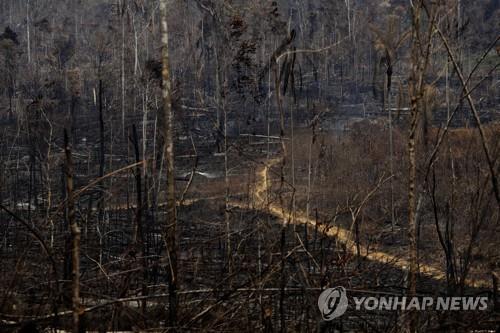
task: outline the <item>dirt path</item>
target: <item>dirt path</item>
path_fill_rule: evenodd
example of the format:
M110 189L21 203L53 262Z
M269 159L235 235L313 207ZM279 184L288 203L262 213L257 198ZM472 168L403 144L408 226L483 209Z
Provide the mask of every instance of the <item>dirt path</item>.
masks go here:
M268 164L261 168L256 175L255 186L253 190L254 198L256 202L256 209L266 210L273 215L289 223L300 225L306 224L315 227L316 221L306 216L303 212L296 211L293 220L289 211L276 203L270 203L267 206L266 192L270 185L268 177L269 169L282 161L278 158L270 160ZM400 269L407 270L409 266L408 260L383 251L369 248L360 244L360 251L361 255L370 260L385 264L389 264ZM341 242L345 244L348 251L356 254L356 246L350 231L340 226L327 228L324 226L319 225L318 230L329 236L337 238ZM420 263L419 268L420 273L437 280L446 280L446 275L442 270L431 265ZM488 287L490 284L483 280L468 282L470 287Z

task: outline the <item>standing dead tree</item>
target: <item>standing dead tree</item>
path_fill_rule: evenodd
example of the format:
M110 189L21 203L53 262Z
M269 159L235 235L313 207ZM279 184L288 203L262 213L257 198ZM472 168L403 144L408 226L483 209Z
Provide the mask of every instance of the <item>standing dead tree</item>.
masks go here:
M416 135L420 110L419 105L422 76L421 63L419 60L419 46L418 41L420 29L421 4L415 4L412 9L412 25L411 71L409 83L409 93L411 97L411 115L408 144L409 162L409 180L408 201L409 205L408 214L408 235L410 243L410 254L409 252L410 264L409 279L408 284L410 297L414 295L416 291L417 257L416 244L416 188L416 154L415 150L416 142ZM411 321L409 330L413 332L415 323Z
M170 269L168 276L169 294L169 318L171 326L175 328L177 321L177 256L176 233L176 205L174 175L174 154L173 139L174 123L172 105L172 95L170 78L169 61L167 6L167 0L160 0L161 30L161 36L162 50L161 54L162 62L162 89L163 111L163 118L164 160L166 161L167 185L167 219L166 224L163 229L163 235L166 245L167 253Z
M375 48L380 54L380 62L374 66L374 81L379 67L385 66L384 84L383 91L383 112L387 111L389 127L389 143L390 167L391 175L394 175L394 151L393 128L393 118L391 104L390 102L393 70L395 65L398 60L398 51L409 36L409 31L397 34L398 27L397 25L399 20L398 16L392 15L388 17L386 31L381 31L372 25L371 28L375 35ZM394 203L394 181L391 177L390 185L391 219L391 227L393 234L396 222ZM376 92L375 85L374 86L374 92Z
M67 208L67 220L70 228L72 244L71 254L72 260L72 268L71 272L72 278L72 299L73 321L73 332L76 333L80 332L80 317L81 313L80 298L80 241L81 231L75 219L74 186L74 170L72 157L72 153L67 131L65 129L64 134L64 142L66 161L65 167L66 187L67 198L66 202Z
M132 128L132 136L130 139L134 148L135 162L137 165L135 172L136 190L136 210L134 238L134 242L138 247L139 251L142 253L141 258L143 279L141 287L143 296L147 294L147 288L146 284L147 276L147 261L146 256L147 256L145 244L145 234L143 220L143 213L144 207L142 195L142 166L140 163L140 155L139 142L136 125L134 124ZM146 301L142 301L141 309L144 316L146 312Z
M417 155L416 151L417 147L419 123L423 112L425 112L425 100L424 96L426 88L425 77L429 64L432 51L433 26L437 11L433 12L429 19L431 21L428 25L422 18L422 14L425 1L421 0L412 3L411 17L412 21L411 32L410 69L410 76L408 82L408 91L410 99L410 124L408 136L408 154L409 158L408 181L408 223L409 257L408 288L408 296L412 297L416 295L416 289L418 269L418 227L417 222L418 214L417 193ZM410 312L407 328L408 332L417 332L418 312Z

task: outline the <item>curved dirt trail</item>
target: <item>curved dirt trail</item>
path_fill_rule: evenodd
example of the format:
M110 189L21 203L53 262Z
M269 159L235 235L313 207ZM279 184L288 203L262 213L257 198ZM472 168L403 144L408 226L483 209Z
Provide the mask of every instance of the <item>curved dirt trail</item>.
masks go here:
M268 177L269 169L280 162L280 158L269 160L269 163L260 169L256 175L255 185L253 192L256 203L256 209L266 210L273 215L285 221L298 225L306 224L315 227L316 221L308 217L300 211L296 211L292 220L290 212L276 203L271 203L267 204L266 193L270 185L268 181ZM360 244L360 251L361 255L370 260L391 265L395 267L406 271L409 266L408 260L389 253L374 249L367 249L367 247ZM318 230L327 235L336 238L341 242L345 244L348 251L356 254L356 246L350 231L340 226L326 228L320 224ZM437 280L445 280L446 276L443 271L431 265L420 263L419 268L419 273ZM489 286L487 282L483 280L467 283L472 287L482 287Z

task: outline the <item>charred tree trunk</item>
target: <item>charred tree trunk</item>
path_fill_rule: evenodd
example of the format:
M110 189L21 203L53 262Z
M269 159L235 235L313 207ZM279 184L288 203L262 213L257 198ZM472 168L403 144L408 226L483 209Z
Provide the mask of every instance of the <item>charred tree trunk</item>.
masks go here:
M72 258L72 290L73 330L74 333L80 332L80 316L81 314L79 277L80 273L80 236L81 234L80 229L75 219L75 209L74 196L73 192L74 188L73 180L74 172L71 147L70 145L67 131L65 129L64 134L64 139L66 162L65 174L66 178L66 192L67 196L66 200L67 210L67 218L72 240L71 248Z
M99 80L99 85L98 89L99 89L98 95L99 101L98 99L99 107L99 118L100 140L99 163L99 177L104 177L105 159L105 134L104 119L103 100L102 102L103 88L102 79Z
M141 166L138 164L135 171L136 191L136 227L134 237L134 241L139 247L142 259L143 282L141 287L143 296L147 295L147 288L146 284L147 278L146 264L145 241L142 213L143 209L142 188L142 173ZM131 140L134 146L135 162L140 163L140 154L138 138L136 126L133 124L132 132L132 136ZM144 319L146 312L146 300L141 301L141 308Z

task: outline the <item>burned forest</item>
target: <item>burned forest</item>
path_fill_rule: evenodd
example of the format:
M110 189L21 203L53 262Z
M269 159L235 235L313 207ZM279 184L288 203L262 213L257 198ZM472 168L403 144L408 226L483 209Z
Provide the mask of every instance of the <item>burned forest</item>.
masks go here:
M500 332L500 1L494 0L27 0L0 0L0 333L73 332L406 332Z

